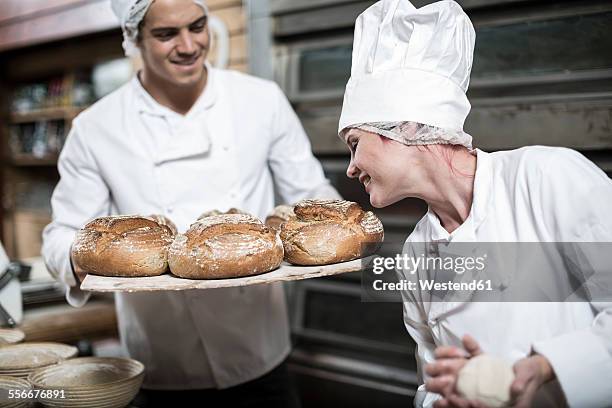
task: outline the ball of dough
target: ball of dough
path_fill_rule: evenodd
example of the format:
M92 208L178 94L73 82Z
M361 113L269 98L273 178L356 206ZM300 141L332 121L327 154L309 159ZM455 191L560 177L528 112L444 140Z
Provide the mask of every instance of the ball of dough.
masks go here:
M504 360L490 355L483 354L470 359L466 365L461 369L458 375L457 386L458 392L467 399L479 401L490 407L496 408L506 406L510 401L510 389L511 385L514 380L514 372L511 364Z

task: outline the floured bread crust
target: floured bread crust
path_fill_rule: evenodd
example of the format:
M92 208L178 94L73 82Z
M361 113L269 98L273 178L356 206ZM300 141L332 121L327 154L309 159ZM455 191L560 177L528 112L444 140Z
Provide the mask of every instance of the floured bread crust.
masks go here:
M167 217L161 214L152 214L146 217L150 218L157 222L158 224L167 226L171 231L173 236L177 234L178 231L176 226L172 220L171 220Z
M256 218L247 214L218 214L204 217L192 224L185 234L177 234L169 250L169 264L171 272L176 276L193 279L215 279L247 276L267 272L278 267L283 260L283 246L277 234L262 223Z
M108 216L94 219L84 226L77 234L73 243L71 253L74 264L86 272L103 276L122 277L130 277L153 276L163 274L168 269L167 252L173 236L172 232L168 226L162 225L150 218L137 216Z
M198 218L198 220L211 216L213 216L225 214L242 214L249 215L248 213L242 210L235 208L231 208L225 212L215 209L202 213Z
M302 265L323 265L332 263L343 262L367 256L377 248L384 238L383 224L372 212L364 212L357 203L343 200L303 200L294 207L295 218L282 223L280 236L284 246L285 254L285 260L293 264ZM366 243L375 245L368 245L368 251L364 250Z
M276 231L280 231L281 224L290 219L295 219L295 214L293 210L295 206L289 205L279 205L274 208L273 212L266 217L265 224L269 227Z

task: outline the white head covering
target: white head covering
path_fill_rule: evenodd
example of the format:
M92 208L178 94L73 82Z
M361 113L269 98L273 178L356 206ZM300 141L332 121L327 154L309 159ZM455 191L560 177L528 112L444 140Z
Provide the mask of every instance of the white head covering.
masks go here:
M144 17L153 0L111 0L111 6L114 13L119 20L123 33L123 41L122 45L126 56L137 56L139 52L136 42L138 35L138 26ZM209 15L208 10L203 0L194 0L192 1L202 7L206 15Z
M401 122L374 122L358 124L349 127L356 128L381 135L406 145L419 145L442 144L463 145L472 151L472 137L468 134L460 130L456 131L423 124L412 121L405 121ZM344 134L339 136L343 138Z
M339 123L339 134L347 127L360 127L365 124L385 124L374 128L390 128L389 122L394 122L397 128L403 121L426 125L427 129L434 130L436 134L432 140L422 133L418 144L443 143L462 144L471 148L471 136L463 132L463 125L471 106L466 96L472 64L475 39L475 31L468 17L456 2L447 0L434 3L417 9L407 0L381 0L363 12L356 20L352 60L351 77L346 86L342 112Z

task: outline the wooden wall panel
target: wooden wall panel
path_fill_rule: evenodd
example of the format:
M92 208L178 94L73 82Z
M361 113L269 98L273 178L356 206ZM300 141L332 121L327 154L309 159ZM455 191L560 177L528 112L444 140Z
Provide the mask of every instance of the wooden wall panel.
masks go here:
M236 64L230 64L228 67L228 69L239 71L244 73L248 73L248 64L244 64L238 63Z
M7 78L16 81L23 81L36 80L46 76L84 67L90 67L98 62L114 58L120 58L124 56L121 44L122 36L120 31L116 30L104 35L75 40L51 43L43 47L39 47L35 50L30 50L22 52L14 52L4 68Z
M14 245L15 257L20 259L40 256L42 244L42 233L45 226L51 222L51 216L45 212L27 211L16 211L13 215L14 228L16 232Z
M13 1L7 1L9 6L0 13L0 26L0 52L31 45L103 31L114 32L111 36L113 40L117 39L118 44L116 48L120 52L121 39L119 30L115 33L113 29L119 28L107 0L53 0L43 5L37 0L26 0L19 5ZM246 18L241 0L209 0L207 4L213 14L221 19L226 25L230 34L230 65L245 65L248 59ZM47 48L36 52L37 61L45 60L45 71L50 72L69 66L76 67L93 63L101 53L106 53L110 46L99 47L84 43L73 45L79 49L91 50L90 58L83 59L83 53L78 51L73 54L67 53L65 58L60 59L56 58L57 47L52 44ZM28 77L40 69L35 61L28 60L24 63L17 58L7 70L10 77ZM215 53L214 48L210 54L213 61ZM36 30L30 29L34 25Z
M230 63L242 62L243 63L247 61L248 54L247 47L247 39L245 34L239 34L241 35L230 36Z
M118 27L118 22L106 0L96 0L64 8L55 13L49 14L35 14L31 19L17 21L9 24L0 25L0 52L21 47L88 34L105 31Z
M34 15L49 14L54 12L61 8L72 7L76 5L86 3L88 0L6 0L2 0L0 10L0 25L8 24L12 21L26 19Z
M220 9L231 7L240 6L242 6L242 1L240 0L206 0L206 2L205 2L208 7L210 11L214 11Z
M230 36L230 52L229 65L246 64L248 56L247 47L247 40L245 34L239 34L237 35ZM210 52L208 58L213 64L216 59L217 51L213 42L213 47Z
M92 2L101 1L107 4L110 10L110 0L1 0L0 5L0 25L5 25L20 20L29 19L36 16L52 14L68 8L72 8ZM231 7L242 6L242 0L207 0L206 3L210 11Z
M238 6L233 6L235 7L230 7L216 10L212 13L224 21L228 28L230 35L243 34L246 30L246 20L244 11L242 7Z
M244 72L248 72L248 48L246 18L242 2L234 0L217 0L207 2L211 10L211 13L221 19L227 26L230 36L230 56L228 69L236 69ZM215 60L216 52L214 46L209 57L211 61Z
M0 52L37 44L99 32L113 31L119 27L107 0L52 0L44 3L39 0L25 0L21 2L10 0L0 13ZM230 65L246 64L248 57L246 31L246 19L241 0L209 0L207 3L212 13L225 23L230 34ZM50 44L49 49L39 52L39 60L46 61L45 71L53 72L68 65L79 66L84 53L78 52L64 56L68 59L58 58L54 45ZM24 62L15 61L8 69L10 77L27 77L40 69L31 59L25 58ZM86 43L74 45L74 48L84 48L92 51L92 57L86 60L90 65L97 54L109 52L109 47L91 47ZM111 37L119 39L116 49L120 50L120 34L118 30ZM215 49L211 53L211 58L214 59ZM32 25L36 25L36 30L31 29ZM117 54L114 49L111 54Z

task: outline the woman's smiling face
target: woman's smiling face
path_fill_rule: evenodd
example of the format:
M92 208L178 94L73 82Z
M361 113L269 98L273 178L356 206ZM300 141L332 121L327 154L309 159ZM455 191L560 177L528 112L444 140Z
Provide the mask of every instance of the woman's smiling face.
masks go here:
M410 192L418 181L418 177L422 170L419 160L421 153L416 146L407 146L395 141L379 135L359 129L351 128L344 134L344 139L351 152L351 160L347 169L347 177L352 178L358 178L365 188L370 197L370 202L373 207L380 208L385 207L410 196Z

